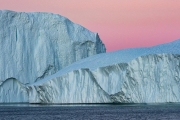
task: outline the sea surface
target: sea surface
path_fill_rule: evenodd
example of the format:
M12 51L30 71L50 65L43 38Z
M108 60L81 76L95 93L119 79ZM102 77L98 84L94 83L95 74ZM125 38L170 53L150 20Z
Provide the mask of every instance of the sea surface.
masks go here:
M168 103L170 104L66 104L64 105L60 104L47 105L43 105L33 104L35 105L27 104L0 104L0 120L69 120L121 120L180 120L180 104Z

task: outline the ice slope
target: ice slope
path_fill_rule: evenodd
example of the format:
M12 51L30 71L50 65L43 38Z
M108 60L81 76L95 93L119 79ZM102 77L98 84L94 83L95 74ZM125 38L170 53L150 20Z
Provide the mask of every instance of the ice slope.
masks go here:
M138 57L147 55L152 54L160 54L164 53L171 54L180 54L180 39L169 43L161 44L156 46L145 48L134 48L119 50L114 52L104 53L99 54L91 56L87 58L75 62L59 71L58 72L39 81L34 83L35 84L39 84L43 82L47 81L58 76L60 76L71 71L76 70L83 68L87 68L93 71L99 68L109 66L116 64L123 63L127 63Z
M176 102L180 102L180 54L148 54L150 55L141 56L127 63L121 63L99 68L93 71L86 69L88 72L88 74L81 74L76 71L84 71L84 69L74 70L58 77L48 80L43 83L33 84L29 86L29 95L30 103L99 103L101 100L101 103L107 103L111 102L120 103L153 103ZM92 84L92 81L96 83L97 84Z
M110 96L112 102L130 103L148 103L171 102L180 102L180 94L179 96L180 88L180 82L179 84L180 76L179 77L180 69L180 59L179 55L180 49L179 51L180 39L171 43L164 44L148 48L143 48L122 50L110 53L96 55L79 61L67 67L55 74L35 83L31 84L30 87L35 87L39 88L41 86L51 86L54 91L54 88L48 83L58 83L53 80L59 78L60 78L67 74L68 78L66 81L74 80L70 76L80 76L74 71L81 70L87 67L93 76L95 81L97 82L97 86L99 86ZM70 95L65 93L65 89L61 87L60 91L66 96ZM90 86L85 92L88 96L88 91L95 88ZM75 82L78 88L80 83L82 87L86 85L84 84L83 86L80 79L79 83ZM83 81L89 81L85 77L89 76L89 74L84 75ZM30 91L37 93L35 89ZM96 101L91 101L91 103L96 103ZM78 92L77 92L74 93L75 97ZM41 94L36 94L37 96L41 96ZM53 93L57 96L60 94ZM81 98L85 95L81 94ZM51 90L44 90L50 92ZM71 84L67 83L66 86ZM59 85L61 82L59 79ZM34 98L31 95L30 98ZM61 97L62 100L65 97Z
M41 12L34 13L16 12L4 10L0 10L0 82L5 82L9 78L14 78L24 84L28 84L33 83L38 80L55 73L66 66L74 62L92 55L100 53L105 52L105 47L99 37L97 33L93 33L81 26L72 22L66 18L62 16L56 14L48 13L39 13Z

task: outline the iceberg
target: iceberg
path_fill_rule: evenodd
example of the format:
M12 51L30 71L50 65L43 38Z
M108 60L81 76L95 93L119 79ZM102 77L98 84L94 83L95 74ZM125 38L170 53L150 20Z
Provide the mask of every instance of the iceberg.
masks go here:
M0 67L0 103L23 102L34 103L155 103L180 102L180 44L180 40L151 47L139 48L134 48L119 50L114 52L104 53L106 50L105 46L100 39L97 33L93 33L81 26L72 22L66 18L62 16L50 13L30 13L7 11L0 11Z

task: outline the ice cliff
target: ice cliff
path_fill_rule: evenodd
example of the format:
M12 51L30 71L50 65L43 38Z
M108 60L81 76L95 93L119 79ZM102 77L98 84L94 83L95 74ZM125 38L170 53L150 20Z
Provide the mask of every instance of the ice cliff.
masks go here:
M66 66L74 62L92 55L100 53L105 52L105 47L99 37L97 33L93 33L81 26L72 22L66 18L62 16L56 14L48 13L34 13L16 12L4 10L0 10L0 82L6 81L10 78L14 78L24 84L29 84L39 80L47 76L55 73Z
M135 59L128 63L128 65L125 71L126 71L126 75L123 76L124 80L122 85L120 86L121 88L119 92L111 95L113 99L114 102L127 103L153 103L176 102L180 102L180 55L174 54L154 54L152 55L142 56Z

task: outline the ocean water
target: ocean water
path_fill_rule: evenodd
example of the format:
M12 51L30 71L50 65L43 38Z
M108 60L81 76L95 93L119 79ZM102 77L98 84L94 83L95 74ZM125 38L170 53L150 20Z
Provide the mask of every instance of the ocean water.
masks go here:
M19 104L0 104L0 120L57 120L89 120L180 120L180 104L77 104L55 105L41 105Z

